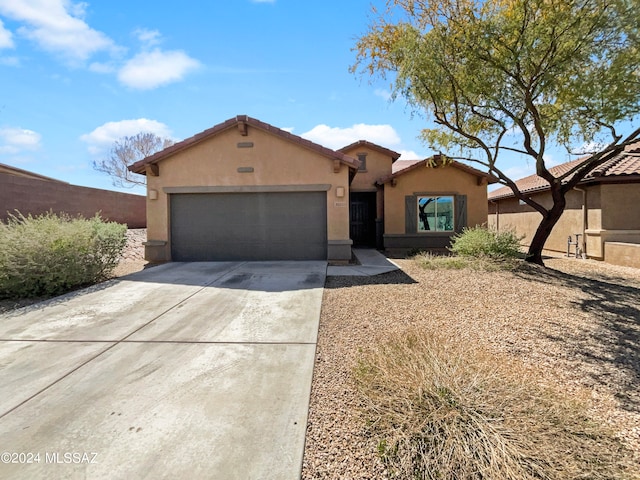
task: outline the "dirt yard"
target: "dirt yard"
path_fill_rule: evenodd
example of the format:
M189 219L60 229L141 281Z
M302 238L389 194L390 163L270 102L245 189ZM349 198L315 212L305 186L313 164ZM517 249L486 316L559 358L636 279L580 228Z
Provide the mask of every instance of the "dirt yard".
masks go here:
M518 271L485 273L468 270L424 270L411 260L399 260L402 271L374 277L336 277L327 279L323 302L302 478L378 479L388 477L376 454L377 439L368 438L356 414L358 403L352 373L360 351L384 339L393 331L419 325L469 344L480 344L493 351L516 357L522 361L537 381L557 386L571 395L588 395L591 417L608 426L640 458L640 270L613 266L588 260L554 258L546 261L548 269L529 266Z
M147 263L144 259L144 248L143 244L146 240L146 229L129 229L127 232L127 242L124 249L121 262L115 269L113 273L113 277L119 277L142 270Z
M493 351L513 356L523 362L537 381L557 386L571 395L589 394L591 417L610 428L640 458L640 269L618 267L590 260L551 258L546 261L547 269L529 266L514 272L478 272L470 270L425 270L410 260L396 260L403 270L374 277L335 277L327 279L323 301L303 468L303 479L384 479L387 474L376 453L377 440L366 436L357 415L358 401L351 374L360 351L384 339L391 332L416 325L434 329L463 343L480 344ZM113 273L116 278L145 268L143 243L146 239L146 229L130 230L122 262ZM14 307L0 304L0 310Z

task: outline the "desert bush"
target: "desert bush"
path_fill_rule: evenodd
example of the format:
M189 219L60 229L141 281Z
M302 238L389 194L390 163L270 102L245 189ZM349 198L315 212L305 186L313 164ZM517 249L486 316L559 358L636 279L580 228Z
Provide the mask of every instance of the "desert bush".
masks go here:
M0 298L22 298L57 295L81 286L94 283L106 278L118 262L126 241L126 226L112 222L105 222L98 215L90 219L77 218L49 213L38 216L24 216L18 213L9 217L5 223L0 222Z
M375 348L362 354L354 376L361 396L363 420L370 434L378 440L378 452L394 478L446 480L496 479L513 480L544 479L625 479L638 474L630 452L610 433L590 420L584 403L567 397L534 381L522 365L483 351L478 347L459 344L440 336L416 330L394 335Z
M460 233L455 235L452 239L452 245L449 249L456 255L471 257L486 257L499 260L519 258L521 256L520 249L520 242L524 237L519 235L513 230L498 231L482 226L475 226L477 227L466 228Z

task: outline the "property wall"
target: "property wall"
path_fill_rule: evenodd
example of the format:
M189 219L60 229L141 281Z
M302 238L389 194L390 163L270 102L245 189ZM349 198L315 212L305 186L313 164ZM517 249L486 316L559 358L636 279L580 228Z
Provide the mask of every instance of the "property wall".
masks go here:
M73 216L81 215L85 217L91 217L100 212L103 219L127 224L129 228L142 228L146 227L145 197L143 196L72 185L61 182L0 173L0 220L6 220L7 212L14 213L16 209L24 215L30 214L35 215L45 213L51 210L56 213L64 212Z
M487 223L487 184L478 185L478 177L450 165L443 166L418 168L397 177L395 187L390 183L385 184L384 188L385 208L385 248L410 248L413 243L416 248L420 248L428 242L432 243L435 248L443 248L449 245L451 235L447 233L425 232L407 235L405 225L405 196L417 194L440 195L467 195L467 226L481 225Z
M327 194L327 218L310 219L310 221L326 221L330 256L332 250L343 245L343 250L350 248L349 229L348 166L341 165L339 172L334 174L334 161L316 152L248 125L246 136L241 135L237 128L232 128L161 161L158 176L147 175L148 185L147 205L148 237L152 248L147 247L147 255L151 261L170 261L169 195L164 189L168 187L203 187L282 186L291 187L309 185L330 185ZM338 198L338 190L340 186L344 194Z
M637 268L640 268L640 242L636 243L612 242L605 242L604 246L605 252L605 261L612 264Z

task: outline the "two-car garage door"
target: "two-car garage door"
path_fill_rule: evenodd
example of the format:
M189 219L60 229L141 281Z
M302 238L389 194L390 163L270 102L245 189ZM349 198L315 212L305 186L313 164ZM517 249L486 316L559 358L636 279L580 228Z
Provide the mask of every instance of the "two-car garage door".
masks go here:
M271 260L327 260L327 219L326 192L308 192L199 193L170 194L172 260L177 261Z

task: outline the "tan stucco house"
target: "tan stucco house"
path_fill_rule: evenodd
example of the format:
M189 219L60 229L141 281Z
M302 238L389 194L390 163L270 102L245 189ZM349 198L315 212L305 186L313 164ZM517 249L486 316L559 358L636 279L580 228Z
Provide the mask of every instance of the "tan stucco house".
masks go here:
M623 153L608 161L585 177L574 190L567 193L567 207L544 246L550 252L567 252L568 247L571 254L575 255L576 239L577 234L578 254L610 263L640 268L640 141L628 147ZM515 197L507 186L489 193L489 224L499 229L512 228L525 237L523 243L528 246L541 219L539 213ZM552 206L548 185L540 176L532 175L516 181L519 190L545 206ZM550 172L556 176L567 173L583 159L579 159L550 168ZM572 243L568 244L569 236Z
M147 176L147 226L146 259L152 262L208 260L244 260L315 259L345 261L350 259L352 244L397 250L445 248L453 234L465 226L487 223L487 184L494 178L458 162L443 162L437 157L403 164L396 152L363 140L335 151L245 115L240 115L215 126L132 165L130 170Z

